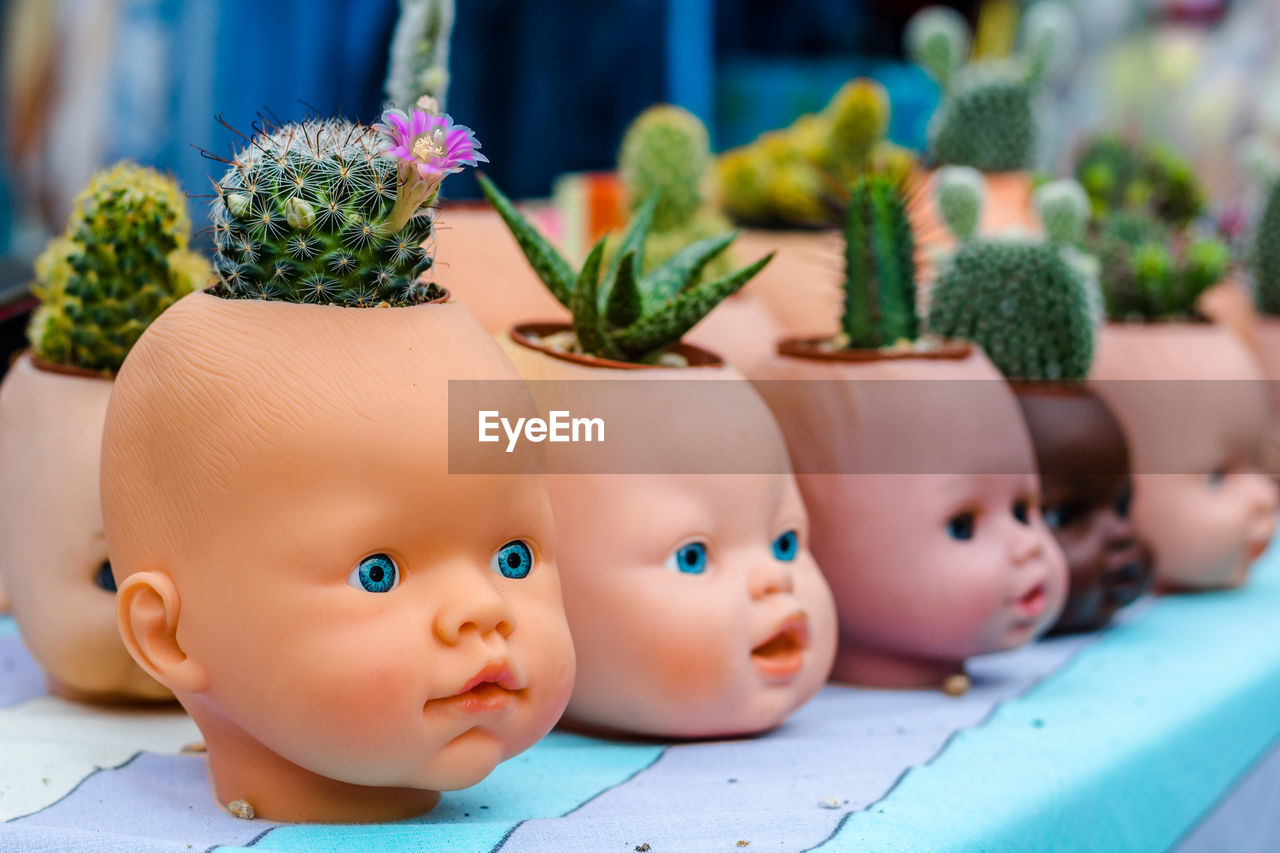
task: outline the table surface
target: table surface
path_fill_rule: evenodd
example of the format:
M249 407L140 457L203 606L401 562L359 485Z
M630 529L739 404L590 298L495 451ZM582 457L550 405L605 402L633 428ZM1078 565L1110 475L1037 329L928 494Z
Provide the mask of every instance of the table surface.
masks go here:
M311 851L620 851L664 851L1019 850L1259 850L1280 848L1280 820L1247 820L1280 789L1280 633L1280 546L1261 558L1249 586L1239 591L1143 601L1101 635L1057 639L971 662L974 687L960 699L923 691L875 691L829 686L778 730L749 739L672 745L606 741L555 732L469 790L446 793L436 810L414 821L366 826L287 825L234 819L214 805L200 756L180 753L200 735L182 712L90 708L49 696L10 619L0 616L0 850L200 851L245 849Z

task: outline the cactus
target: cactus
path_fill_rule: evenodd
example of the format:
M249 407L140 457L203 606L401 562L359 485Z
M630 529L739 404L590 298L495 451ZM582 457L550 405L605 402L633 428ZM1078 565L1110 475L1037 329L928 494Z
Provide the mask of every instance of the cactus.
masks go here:
M1230 253L1225 244L1213 239L1196 241L1146 212L1120 211L1109 216L1091 239L1091 247L1101 263L1101 281L1108 315L1114 319L1149 321L1193 318L1197 316L1196 303L1203 292L1220 280L1230 264Z
M1280 180L1273 179L1269 184L1266 201L1261 218L1258 224L1252 256L1252 263L1256 279L1258 304L1261 311L1270 315L1280 315Z
M418 276L431 268L432 209L442 177L482 158L468 128L452 125L450 118L414 110L411 116L390 109L384 116L385 125L364 126L341 119L319 119L265 128L235 158L216 188L211 214L219 286L211 292L227 298L269 299L360 307L419 304L438 298L442 291L433 283L420 283Z
M1095 222L1100 222L1115 211L1149 211L1160 220L1174 226L1185 226L1204 210L1205 194L1189 163L1167 146L1131 143L1116 135L1104 134L1094 138L1082 149L1076 161L1075 175L1089 195Z
M51 362L113 376L144 329L165 309L183 295L207 284L211 273L208 261L187 249L190 227L182 192L173 180L147 168L125 162L95 173L76 201L63 238L52 241L36 262L36 281L33 290L41 302L27 332L34 355Z
M454 0L399 0L400 12L391 43L385 94L392 103L417 104L423 98L431 99L437 111L444 109L449 81L448 64L449 43L454 19Z
M724 299L739 289L768 263L773 253L745 267L715 280L698 283L705 266L729 247L737 235L730 233L690 243L650 273L641 274L647 238L657 206L656 196L637 209L611 263L603 264L605 237L592 248L579 272L575 273L560 253L518 213L508 198L484 175L478 175L481 189L504 221L535 272L555 298L570 311L578 349L584 353L608 359L651 364Z
M945 265L933 288L927 326L934 334L971 340L980 345L997 368L1009 379L1024 381L1080 381L1086 376L1092 359L1094 336L1087 285L1076 264L1071 262L1056 239L1081 231L1086 214L1082 193L1061 182L1044 187L1037 201L1042 215L1053 212L1052 239L1007 238L979 238L970 231L957 235L961 244ZM975 190L972 171L947 172L940 175L938 193L950 186L952 216L965 222L979 218L982 193Z
M884 176L859 179L852 190L845 232L845 277L842 328L851 348L877 348L917 337L919 325L915 302L914 240L902 193Z
M711 205L707 192L712 163L708 134L701 120L684 109L668 105L656 105L645 110L631 123L624 135L619 154L619 173L633 214L647 198L656 198L651 231L644 252L642 274L662 264L687 244L729 230L729 224ZM704 272L706 276L719 277L731 271L731 258L722 253L712 260ZM611 264L617 241L608 244L604 261Z
M942 87L942 98L928 129L929 159L937 165L968 165L985 172L1011 171L1029 168L1035 155L1039 134L1033 101L1041 87L1063 68L1075 38L1075 21L1071 12L1059 3L1047 0L1032 7L1023 23L1023 49L1019 54L1007 59L975 61L962 64L968 53L971 36L967 23L954 11L935 7L920 11L908 25L905 37L907 51Z
M877 145L887 133L890 112L887 92L880 83L868 79L857 79L848 82L837 92L824 111L828 123L827 165L837 177L848 181L867 170Z

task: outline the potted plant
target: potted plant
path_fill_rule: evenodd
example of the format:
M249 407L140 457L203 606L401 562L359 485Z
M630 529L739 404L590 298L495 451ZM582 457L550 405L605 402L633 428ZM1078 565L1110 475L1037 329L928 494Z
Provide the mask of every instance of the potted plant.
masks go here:
M1250 564L1265 548L1275 528L1276 486L1260 469L1268 419L1266 396L1258 363L1239 337L1226 327L1209 323L1198 307L1206 290L1221 280L1229 265L1229 250L1217 240L1196 240L1185 230L1171 227L1146 210L1116 212L1094 227L1089 243L1098 257L1109 322L1100 332L1090 378L1096 390L1118 417L1127 434L1134 465L1133 517L1140 535L1153 548L1157 583L1167 590L1196 590L1237 586L1246 580Z
M1038 488L1031 442L1012 392L977 346L923 334L917 309L913 233L901 192L884 179L871 178L854 185L846 230L843 333L830 339L788 339L779 343L777 356L753 377L784 431L811 520L813 549L836 598L840 635L834 680L879 687L965 689L964 662L968 657L1024 644L1050 628L1067 590L1064 561L1037 508Z
M1256 328L1258 351L1263 371L1269 381L1271 404L1271 431L1268 437L1266 457L1268 470L1275 474L1280 473L1280 395L1272 384L1280 375L1280 322L1276 319L1280 314L1280 180L1270 176L1266 182L1265 201L1253 241L1249 260L1254 279L1257 308L1260 314Z
M661 737L720 737L772 729L821 688L829 672L835 640L831 595L809 552L804 509L788 466L783 441L767 409L741 375L714 353L680 341L680 336L769 262L768 256L728 275L698 283L699 273L734 240L732 233L703 239L683 248L647 274L641 272L656 198L637 210L610 263L601 274L604 240L596 244L578 273L516 211L496 187L481 175L481 185L546 286L571 312L573 323L516 325L503 345L525 378L548 395L583 400L614 430L632 437L593 467L556 463L551 485L566 608L578 653L578 677L565 719L577 728Z
M378 127L325 118L263 128L228 162L211 206L217 285L179 300L141 337L117 376L103 434L102 507L118 594L118 628L133 658L176 696L202 731L215 798L238 817L325 822L387 821L418 815L435 805L439 791L470 786L548 732L564 708L573 681L573 653L560 598L548 495L541 475L450 477L447 462L446 391L450 380L518 380L516 372L481 326L431 277L432 205L443 177L481 159L471 132L442 115L389 110Z
M1011 226L1033 229L1030 173L1045 132L1037 98L1071 59L1078 29L1073 12L1062 2L1040 2L1028 7L1021 25L1021 51L1009 57L969 59L971 34L967 21L955 10L940 6L923 9L910 20L905 35L906 52L940 85L942 97L929 125L926 158L931 167L951 165L969 166L985 174L989 198L979 231L997 233ZM930 238L947 239L936 208L926 202L913 211L917 232Z
M978 343L1013 387L1030 432L1040 478L1039 512L1064 553L1070 578L1066 603L1052 631L1062 633L1102 629L1118 609L1135 601L1147 587L1151 576L1150 554L1138 539L1129 512L1132 492L1127 444L1121 427L1102 400L1085 385L1094 347L1094 313L1088 280L1073 246L1082 236L1087 217L1087 197L1075 181L1059 181L1037 188L1034 199L1046 237L976 237L972 227L980 218L980 176L949 173L941 176L941 185L951 190L942 209L949 223L954 223L960 248L945 264L933 290L928 327L937 334Z
M28 331L31 348L10 368L0 389L0 466L5 472L0 511L0 573L11 596L13 613L30 653L43 670L50 691L65 698L95 702L172 701L171 693L136 666L119 640L115 619L115 584L104 540L98 486L102 426L116 371L143 330L176 299L207 283L209 262L187 249L190 226L182 192L171 179L127 161L96 173L76 200L64 236L51 242L37 262L35 292L40 301Z

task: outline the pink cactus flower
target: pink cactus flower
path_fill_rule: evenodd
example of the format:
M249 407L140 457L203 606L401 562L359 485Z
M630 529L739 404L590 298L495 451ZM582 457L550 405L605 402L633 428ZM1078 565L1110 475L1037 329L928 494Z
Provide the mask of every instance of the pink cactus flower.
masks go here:
M465 166L475 166L479 162L488 162L486 157L478 152L480 145L470 128L454 124L448 115L437 115L415 108L409 114L397 109L389 109L384 112L381 122L376 126L386 138L388 143L383 153L413 167L422 180L437 183L446 175L462 171Z

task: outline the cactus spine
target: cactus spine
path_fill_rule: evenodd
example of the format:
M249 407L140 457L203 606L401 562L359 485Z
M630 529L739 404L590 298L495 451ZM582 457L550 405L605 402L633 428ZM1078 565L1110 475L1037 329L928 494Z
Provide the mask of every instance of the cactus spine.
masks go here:
M190 227L182 192L173 180L147 168L125 162L95 173L76 201L63 237L52 242L37 261L34 291L41 303L27 331L34 355L47 361L113 375L145 328L176 299L208 283L211 268L205 259L187 249Z
M919 326L915 303L914 239L901 192L885 177L861 178L853 188L845 231L845 270L843 330L851 348L877 348L917 337Z

